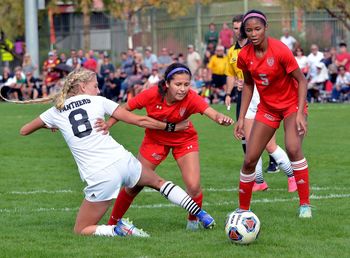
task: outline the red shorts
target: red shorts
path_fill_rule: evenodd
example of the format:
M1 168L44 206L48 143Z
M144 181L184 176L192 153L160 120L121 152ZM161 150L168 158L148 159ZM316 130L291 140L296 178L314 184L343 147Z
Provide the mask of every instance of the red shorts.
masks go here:
M198 152L199 148L198 139L194 139L187 141L180 145L172 146L158 144L146 137L145 137L142 143L139 151L142 156L153 164L158 165L166 158L171 148L172 150L172 154L175 160L191 152Z
M258 105L258 109L255 118L255 120L259 121L273 128L278 129L282 120L286 118L290 115L297 112L298 110L298 105L291 105L291 106L281 110L277 111L265 108L261 103ZM304 111L305 114L307 114L307 104L305 104Z

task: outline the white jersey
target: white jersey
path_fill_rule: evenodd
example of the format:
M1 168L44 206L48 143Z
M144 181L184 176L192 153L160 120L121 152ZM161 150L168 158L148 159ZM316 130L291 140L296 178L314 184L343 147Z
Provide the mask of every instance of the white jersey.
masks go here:
M77 95L66 100L64 106L64 110L59 110L54 107L49 109L40 115L40 119L50 128L59 128L73 155L78 167L81 179L84 181L108 166L124 157L128 152L108 134L104 135L93 128L95 123L98 118L104 119L105 114L112 115L118 106L118 104L101 96Z

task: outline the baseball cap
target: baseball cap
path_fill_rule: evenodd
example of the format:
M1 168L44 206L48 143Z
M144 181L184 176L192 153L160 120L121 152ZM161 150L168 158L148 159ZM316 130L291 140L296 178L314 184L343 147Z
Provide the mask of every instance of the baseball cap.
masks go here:
M194 48L194 47L191 43L190 45L189 43L188 48Z

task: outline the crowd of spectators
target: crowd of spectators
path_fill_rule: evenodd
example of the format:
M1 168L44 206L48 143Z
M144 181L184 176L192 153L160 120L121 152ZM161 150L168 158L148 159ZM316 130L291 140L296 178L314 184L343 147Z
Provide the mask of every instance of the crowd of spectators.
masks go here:
M64 76L75 68L82 67L96 72L101 95L118 102L124 102L136 95L143 90L156 85L162 77L167 66L174 62L187 64L193 75L192 88L200 94L209 103L223 103L225 96L225 89L226 83L225 68L227 61L226 52L233 43L231 30L225 22L220 31L216 31L216 25L211 23L205 37L206 49L202 57L196 50L193 45L189 44L186 53L174 53L165 47L161 48L159 54L154 53L150 47L146 47L143 51L137 51L133 49L129 49L124 52L120 53L120 63L117 67L112 62L107 52L91 50L85 53L81 50L71 49L69 56L64 53L58 53L55 49L49 52L47 58L43 63L40 76L36 78L33 73L38 69L38 65L33 63L29 54L24 54L22 66L17 66L12 72L8 67L4 67L0 75L1 93L5 98L24 100L47 96L59 90L62 85ZM309 54L305 55L304 50L298 46L298 42L290 35L288 30L284 30L281 39L294 53L296 59L302 71L308 80L308 102L341 102L349 100L350 78L350 54L347 49L346 43L339 43L338 48L332 47L320 51L316 44L311 44ZM235 100L234 92L231 100Z

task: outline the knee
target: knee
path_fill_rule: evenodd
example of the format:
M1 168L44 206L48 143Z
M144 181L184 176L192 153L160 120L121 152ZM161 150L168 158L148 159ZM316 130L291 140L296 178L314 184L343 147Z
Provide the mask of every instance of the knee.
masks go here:
M256 163L257 165L258 160L249 158L246 157L243 164L243 170L247 172L251 172L255 171Z
M188 194L192 197L195 197L199 195L201 191L200 183L199 182L197 183L190 183L186 185L186 189Z
M301 148L300 148L296 146L289 146L287 147L286 145L286 151L288 156L291 161L293 161L300 160L303 156L302 151L301 153Z

